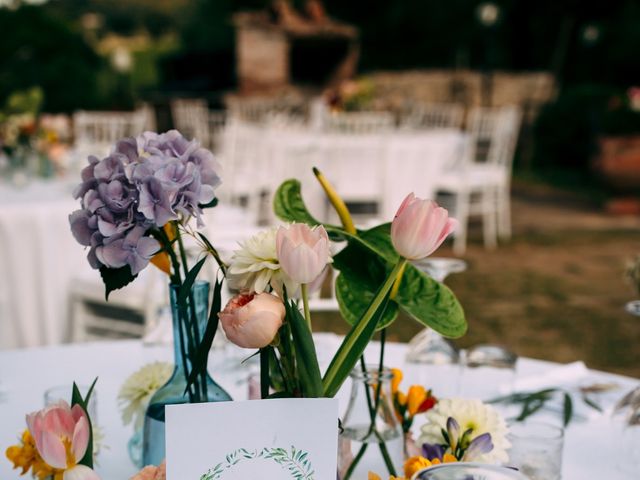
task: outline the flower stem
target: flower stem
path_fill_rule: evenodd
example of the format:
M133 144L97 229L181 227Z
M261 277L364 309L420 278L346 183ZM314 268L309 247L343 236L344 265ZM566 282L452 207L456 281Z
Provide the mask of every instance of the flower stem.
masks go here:
M367 310L354 326L349 334L343 342L334 357L323 379L324 392L325 396L333 396L337 391L336 385L333 384L340 373L346 368L351 369L353 365L345 365L348 359L349 354L362 335L369 323L389 292L399 272L403 267L407 260L401 257L394 268L378 291Z
M390 299L395 299L398 293L401 281L406 268L407 263L404 263L402 267L398 273L394 284L391 290L390 295Z
M308 295L308 288L307 284L301 284L301 294L303 303L304 315L306 321L310 332L312 331L311 318L309 306Z

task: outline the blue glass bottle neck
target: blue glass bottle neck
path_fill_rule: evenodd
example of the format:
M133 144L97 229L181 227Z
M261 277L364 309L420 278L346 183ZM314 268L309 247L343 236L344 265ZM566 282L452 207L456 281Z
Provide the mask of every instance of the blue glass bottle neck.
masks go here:
M181 323L186 321L190 326L194 320L193 316L195 313L195 322L197 326L198 338L201 340L207 325L208 317L209 291L210 287L208 282L197 281L194 285L188 300L187 308L181 311L178 302L179 291L180 287L175 285L170 285L170 296L174 341L174 358L176 369L176 373L183 373L185 369L182 347L185 353L188 358L189 346L189 338L184 331L184 324L181 329ZM192 326L190 332L191 338L195 342L195 333ZM181 345L180 339L182 335L183 342Z

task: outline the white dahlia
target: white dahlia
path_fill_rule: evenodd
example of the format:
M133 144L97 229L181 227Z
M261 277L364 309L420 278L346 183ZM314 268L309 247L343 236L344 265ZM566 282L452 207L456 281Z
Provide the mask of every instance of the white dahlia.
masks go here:
M508 429L505 421L495 408L476 399L469 399L454 398L439 400L435 407L426 412L427 423L421 427L422 432L418 443L441 444L447 443L442 434L442 429L447 430L447 421L451 416L459 423L461 433L471 429L470 441L483 434L490 433L493 449L489 452L475 458L474 461L486 463L503 463L508 461L507 450L511 445L507 438Z
M282 270L277 257L276 242L277 228L271 228L257 234L240 244L240 249L235 251L230 263L227 278L230 288L242 291L249 291L259 293L266 291L269 285L277 294L282 295L284 284L288 293L292 297L299 288Z
M155 392L169 380L174 368L172 364L165 362L155 362L144 366L135 372L126 379L118 394L118 402L122 411L122 420L126 426L133 421L136 430L142 428L145 413L151 398Z

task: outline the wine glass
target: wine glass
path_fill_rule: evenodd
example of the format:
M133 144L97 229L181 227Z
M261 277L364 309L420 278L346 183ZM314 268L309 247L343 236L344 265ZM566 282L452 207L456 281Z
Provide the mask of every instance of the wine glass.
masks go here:
M406 357L406 363L419 365L418 376L420 383L434 389L441 397L450 396L456 393L457 387L457 381L451 382L459 376L458 364L459 360L459 353L455 346L435 331L427 327L410 340ZM414 266L437 281L442 283L449 274L466 271L467 263L459 259L441 257L439 258L429 258L414 262Z

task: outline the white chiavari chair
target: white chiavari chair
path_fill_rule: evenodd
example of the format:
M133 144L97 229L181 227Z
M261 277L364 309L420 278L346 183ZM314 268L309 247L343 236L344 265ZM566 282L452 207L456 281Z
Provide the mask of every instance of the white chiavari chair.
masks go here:
M211 144L209 125L209 111L207 101L203 99L173 99L170 103L173 122L175 128L188 138L197 140L204 147L209 148Z
M471 110L468 121L469 140L466 151L458 165L438 177L436 185L437 191L455 195L455 215L460 223L454 239L454 250L457 255L463 254L466 248L468 219L472 215L480 215L483 220L483 232L485 247L492 248L496 246L498 234L504 238L510 236L510 187L512 166L521 120L521 113L518 107L510 106L497 109L479 108Z
M334 112L325 116L325 122L324 129L328 132L347 134L371 134L387 132L393 129L395 125L395 119L392 113L388 112Z
M418 104L409 107L400 122L400 128L412 130L429 129L460 129L463 123L465 110L463 105L457 104Z

